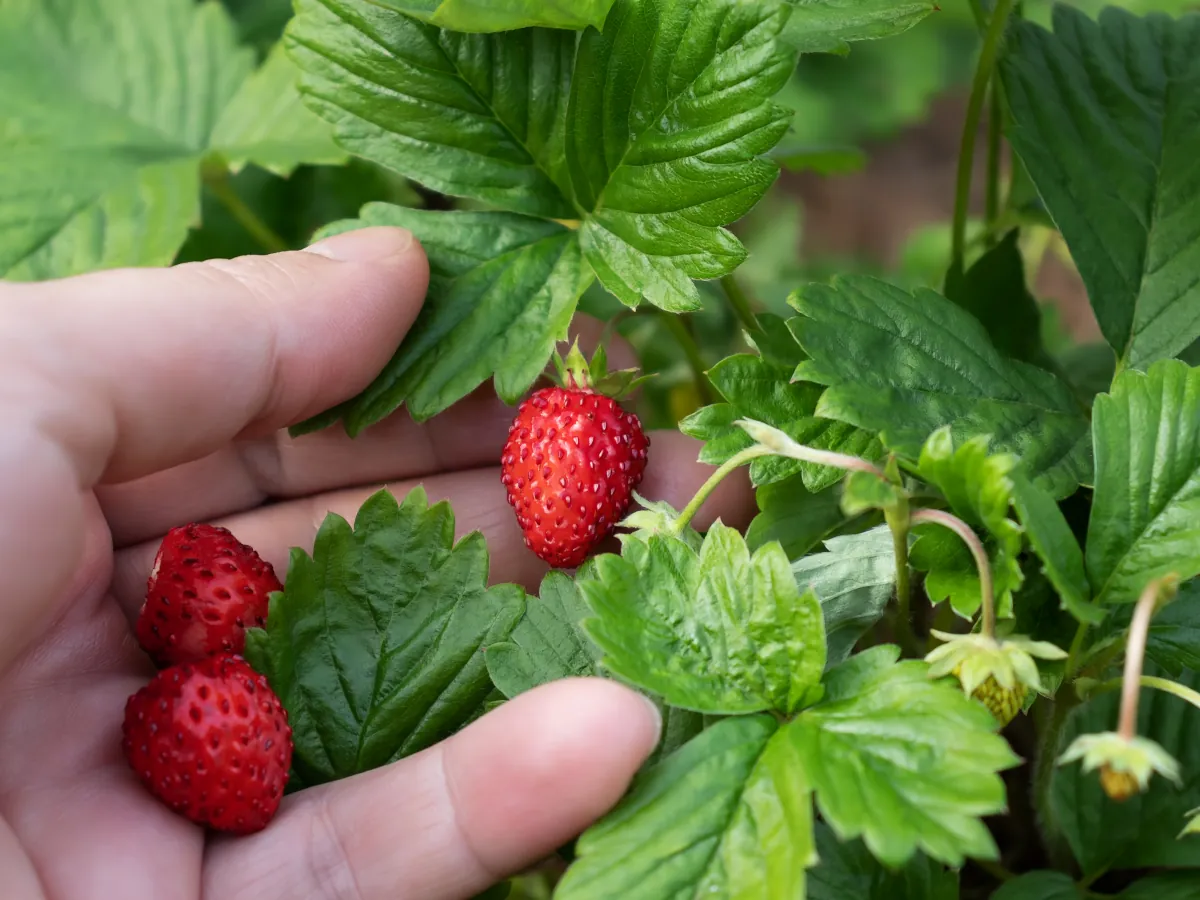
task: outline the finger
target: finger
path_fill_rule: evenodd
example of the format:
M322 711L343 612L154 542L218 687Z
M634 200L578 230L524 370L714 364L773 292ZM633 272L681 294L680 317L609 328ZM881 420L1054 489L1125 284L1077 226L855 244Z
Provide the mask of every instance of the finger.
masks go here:
M390 484L388 488L400 498L422 483L432 500L447 499L455 511L458 536L477 529L483 532L488 544L491 564L490 582L513 582L535 591L547 568L526 546L507 499L498 468L487 468L417 480L408 480ZM256 548L281 574L285 572L291 546L311 550L316 531L328 512L335 512L352 521L358 509L379 487L367 487L272 505L250 513L219 520L243 541ZM701 443L676 431L653 432L649 463L639 493L651 499L665 500L677 508L684 506L714 469L695 460ZM731 526L743 527L754 513L754 497L744 470L736 471L724 480L692 522L704 529L718 517ZM136 615L144 599L146 580L158 546L152 540L117 553L113 592L130 615Z
M243 433L263 434L321 411L357 392L382 368L415 317L425 293L428 271L423 253L406 230L377 227L338 236L306 251L182 265L171 269L110 271L57 282L9 288L4 352L0 357L22 381L15 398L39 413L39 423L67 453L85 487L99 480L123 481L203 456Z
M289 797L277 820L257 836L215 843L205 858L204 896L239 900L305 897L320 900L353 896L362 900L390 900L401 897L453 900L469 897L544 857L613 807L659 739L660 721L652 706L637 694L614 683L595 679L573 679L550 684L515 698L440 745L385 768Z
M181 523L216 518L258 506L268 498L294 498L322 492L492 465L499 457L515 411L500 401L488 383L443 413L419 425L402 410L351 439L339 426L293 439L283 430L263 438L237 441L204 458L124 484L100 486L98 492L117 547L152 538ZM578 316L572 327L572 339L577 335L581 346L589 350L597 346L605 325L589 316ZM612 367L636 366L634 350L615 335L606 342Z

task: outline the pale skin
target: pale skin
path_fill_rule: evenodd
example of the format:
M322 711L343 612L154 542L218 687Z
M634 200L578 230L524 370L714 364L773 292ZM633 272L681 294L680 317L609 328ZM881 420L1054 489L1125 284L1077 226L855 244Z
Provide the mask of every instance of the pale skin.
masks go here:
M499 453L512 412L483 390L421 427L400 413L353 441L336 429L292 441L281 429L357 393L384 364L419 310L428 278L420 247L400 229L367 229L300 252L155 270L121 270L35 285L0 284L0 736L0 895L7 900L274 900L381 900L470 897L501 878L537 863L615 804L658 738L658 717L638 695L609 681L580 679L548 685L508 703L442 744L383 769L291 795L266 831L243 839L213 837L159 805L138 783L119 751L124 701L153 675L131 632L155 548L167 528L192 521L215 521L256 547L284 573L289 546L311 547L317 526L330 509L348 517L382 484L401 496L417 483L454 504L460 533L482 529L492 552L491 580L536 587L545 567L524 548L499 480ZM695 463L697 444L677 434L655 434L643 493L683 506L711 470ZM731 478L709 502L697 522L743 523L752 502L744 482Z

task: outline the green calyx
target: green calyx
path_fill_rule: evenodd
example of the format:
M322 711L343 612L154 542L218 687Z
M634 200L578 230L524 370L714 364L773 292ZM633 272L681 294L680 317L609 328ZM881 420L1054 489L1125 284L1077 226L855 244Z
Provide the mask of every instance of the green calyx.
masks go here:
M651 376L638 374L637 368L608 372L607 355L603 344L599 345L590 361L583 355L576 339L565 359L556 350L552 357L555 373L554 382L564 388L590 391L619 400L629 395Z
M954 635L932 630L934 636L946 642L926 655L925 660L930 666L929 676L935 678L953 674L961 681L964 692L970 695L991 677L1004 690L1027 688L1041 693L1045 692L1034 657L1049 660L1064 659L1067 654L1054 644L1015 635L999 639L980 634Z
M1137 736L1127 738L1114 731L1080 735L1058 759L1060 766L1081 759L1085 773L1097 769L1129 776L1135 781L1139 791L1145 791L1152 774L1156 772L1177 784L1181 782L1179 764L1162 746L1152 740Z

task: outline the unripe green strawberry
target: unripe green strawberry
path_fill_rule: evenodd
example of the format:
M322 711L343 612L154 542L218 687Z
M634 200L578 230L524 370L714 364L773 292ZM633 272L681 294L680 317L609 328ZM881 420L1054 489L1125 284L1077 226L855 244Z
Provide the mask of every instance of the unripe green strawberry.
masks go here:
M1099 771L1099 780L1104 791L1109 798L1118 802L1123 802L1142 792L1137 778L1132 772L1118 770L1108 765L1103 765Z
M993 676L989 676L983 683L976 687L971 696L985 705L993 714L1001 726L1009 724L1019 711L1023 708L1028 692L1024 684L1017 683L1011 688L1003 688Z

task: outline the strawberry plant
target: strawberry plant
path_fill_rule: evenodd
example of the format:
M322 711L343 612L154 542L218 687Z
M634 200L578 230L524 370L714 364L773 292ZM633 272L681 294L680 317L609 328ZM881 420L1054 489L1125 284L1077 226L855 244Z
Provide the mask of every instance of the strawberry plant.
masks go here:
M310 549L295 549L282 585L254 553L225 535L182 529L163 547L138 635L168 669L129 703L125 750L147 786L185 815L233 831L266 827L280 794L344 778L419 752L520 693L571 675L614 678L643 692L663 713L663 740L622 801L541 871L494 893L582 900L702 897L906 900L1200 897L1200 372L1200 18L1183 3L1099 5L927 0L301 0L265 4L119 0L10 0L0 3L0 276L19 281L292 245L372 225L404 226L423 243L432 272L427 302L389 362L362 394L292 428L297 436L336 427L356 436L392 415L427 421L483 388L515 407L509 441L495 456L529 549L555 567L538 587L490 583L487 541L478 531L456 541L454 512L417 488L398 498L380 491L350 521L329 514ZM793 258L772 274L751 256L737 233L786 166L831 174L863 164L844 121L823 131L796 111L853 103L836 56L935 26L940 15L975 34L946 257L924 274L848 271L812 282ZM1031 240L1061 242L1086 288L1102 343L1052 341L1029 273ZM669 417L713 474L683 509L634 493L653 450L640 422ZM639 349L648 382L567 349L568 329L582 309ZM212 714L217 736L255 747L236 805L194 791L226 758L188 723ZM759 512L744 531L719 522L697 531L695 515L725 478L751 481ZM188 784L152 750L175 730L189 747ZM787 228L786 195L776 189L754 231ZM245 704L253 723L231 720L200 694ZM745 289L793 278L786 301ZM890 122L912 113L883 108L870 120ZM556 360L558 387L539 381Z

